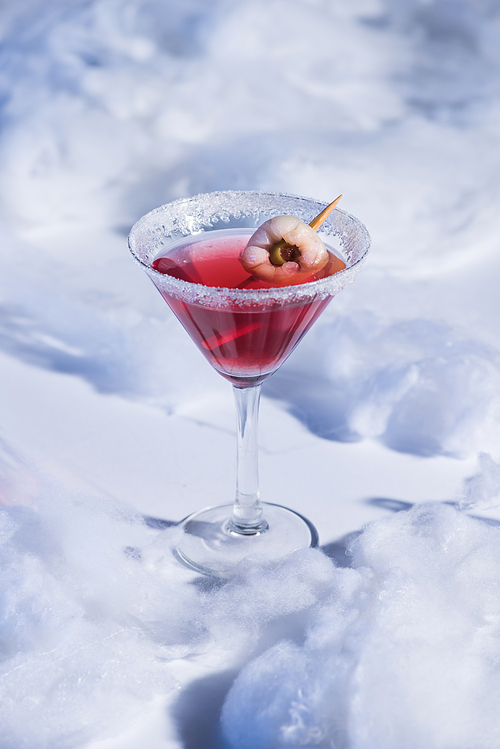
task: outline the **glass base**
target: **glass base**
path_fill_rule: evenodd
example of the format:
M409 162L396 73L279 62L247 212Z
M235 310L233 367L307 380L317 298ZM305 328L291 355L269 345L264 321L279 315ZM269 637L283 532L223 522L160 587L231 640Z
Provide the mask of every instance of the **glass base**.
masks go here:
M269 503L263 503L264 516L269 526L265 530L254 533L239 534L231 530L230 524L233 508L232 503L210 508L194 513L178 524L185 530L176 550L177 557L189 567L203 574L224 578L232 574L236 565L243 559L253 558L257 561L268 561L280 559L296 549L312 547L317 547L319 541L316 529L305 517L285 507Z

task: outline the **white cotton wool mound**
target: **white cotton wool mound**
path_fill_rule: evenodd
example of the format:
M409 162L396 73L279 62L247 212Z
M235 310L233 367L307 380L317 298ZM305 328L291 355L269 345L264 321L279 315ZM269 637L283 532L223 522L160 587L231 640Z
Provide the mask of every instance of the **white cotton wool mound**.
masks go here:
M289 362L266 384L266 393L286 402L290 410L314 432L324 437L344 441L373 438L398 451L424 456L443 455L462 457L484 450L493 451L500 440L500 356L498 350L473 339L467 339L449 325L425 319L411 319L385 323L374 313L364 312L347 316L325 317L308 335ZM314 387L304 391L303 382L317 380Z
M107 501L59 494L52 488L41 498L37 507L6 507L0 511L0 747L7 749L62 749L79 746L95 737L122 729L156 696L166 694L176 685L167 661L188 651L199 636L197 626L191 622L190 602L197 594L191 586L175 586L176 563L171 554L171 543L177 531L150 528L139 515Z
M500 743L498 704L500 697L500 528L465 516L448 505L424 504L368 526L352 545L352 568L332 569L328 595L315 610L303 645L284 639L247 665L235 680L222 710L222 728L229 746L239 749L278 749L297 745L341 749L497 749Z
M225 650L233 657L240 655L247 656L255 648L261 648L267 637L274 637L281 626L300 637L304 623L293 616L303 614L306 620L310 613L329 593L332 571L332 561L317 550L311 549L296 550L278 562L265 563L258 560L243 560L229 581L219 589L211 591L202 600L200 608L203 624L212 643ZM267 632L267 626L270 622L273 632Z
M460 498L460 505L462 509L470 509L476 507L482 510L498 506L500 503L500 465L492 459L491 455L487 453L480 453L478 457L479 472L468 478L464 481L463 492Z

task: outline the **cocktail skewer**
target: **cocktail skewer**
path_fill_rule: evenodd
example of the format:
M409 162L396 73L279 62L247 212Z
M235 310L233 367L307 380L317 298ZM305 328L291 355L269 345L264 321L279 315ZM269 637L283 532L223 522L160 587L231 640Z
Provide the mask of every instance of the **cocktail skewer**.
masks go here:
M309 224L312 229L316 231L331 213L342 197L342 193L330 204L313 219Z

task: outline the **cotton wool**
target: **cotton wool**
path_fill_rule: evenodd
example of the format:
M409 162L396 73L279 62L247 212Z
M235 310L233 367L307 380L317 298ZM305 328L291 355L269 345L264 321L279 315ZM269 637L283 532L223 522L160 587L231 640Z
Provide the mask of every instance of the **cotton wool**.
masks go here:
M335 569L332 574L329 597L316 607L303 644L284 639L245 666L233 684L222 711L223 731L230 746L239 749L279 749L292 746L310 746L340 749L497 749L499 742L498 704L500 697L500 678L497 667L500 656L500 528L469 518L446 504L421 505L369 526L351 545L352 569Z
M488 453L481 452L478 457L478 472L465 480L462 493L460 497L460 506L464 509L470 509L476 507L482 510L497 507L500 503L500 465L493 460L492 456Z
M385 323L377 313L366 311L357 314L324 316L310 332L293 357L268 383L267 392L280 400L315 433L327 438L342 441L353 441L365 438L376 439L391 449L424 457L439 455L463 457L482 451L493 451L500 440L500 359L498 349L473 339L467 340L457 328L422 317ZM319 380L313 388L303 388L303 381Z
M195 651L199 632L193 624L193 609L197 595L195 589L175 582L176 564L171 551L176 531L151 529L138 513L114 502L84 495L73 496L53 486L46 486L34 507L5 507L0 510L0 746L18 749L68 749L124 729L156 698L170 694L176 683L168 662L174 657Z

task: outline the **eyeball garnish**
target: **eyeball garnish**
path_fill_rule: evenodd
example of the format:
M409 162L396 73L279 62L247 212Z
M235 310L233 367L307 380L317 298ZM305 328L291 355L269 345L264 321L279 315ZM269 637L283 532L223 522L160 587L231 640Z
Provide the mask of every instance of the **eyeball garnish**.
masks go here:
M252 236L240 256L240 261L246 271L254 277L276 285L288 285L302 282L320 272L328 266L328 274L334 273L346 267L344 262L328 251L316 231L333 209L342 196L340 196L323 211L308 225L296 217L290 216L277 216L264 222Z

